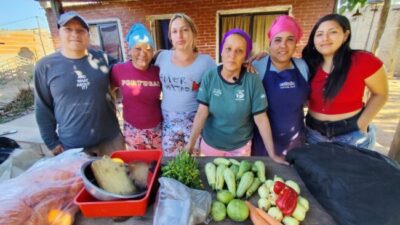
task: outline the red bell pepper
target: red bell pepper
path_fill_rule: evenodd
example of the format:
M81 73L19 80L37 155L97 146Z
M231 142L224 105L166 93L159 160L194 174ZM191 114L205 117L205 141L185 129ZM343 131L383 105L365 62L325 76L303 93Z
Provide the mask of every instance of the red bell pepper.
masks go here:
M275 181L273 189L274 192L279 195L281 192L286 186L286 184L280 181Z
M298 195L296 191L289 187L285 185L284 189L279 193L277 198L275 202L276 205L281 211L284 215L289 216L293 213L297 205Z

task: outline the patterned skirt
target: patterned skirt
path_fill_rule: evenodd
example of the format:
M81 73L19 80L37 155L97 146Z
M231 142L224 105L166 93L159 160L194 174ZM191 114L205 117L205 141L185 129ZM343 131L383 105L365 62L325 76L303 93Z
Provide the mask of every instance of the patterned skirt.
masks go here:
M161 123L156 126L157 127L146 129L139 129L124 121L124 134L125 140L127 147L128 150L134 150L155 149L161 149Z
M162 112L163 116L162 137L162 147L164 156L174 156L178 154L185 146L188 142L191 132L193 122L196 112L172 112L164 110Z

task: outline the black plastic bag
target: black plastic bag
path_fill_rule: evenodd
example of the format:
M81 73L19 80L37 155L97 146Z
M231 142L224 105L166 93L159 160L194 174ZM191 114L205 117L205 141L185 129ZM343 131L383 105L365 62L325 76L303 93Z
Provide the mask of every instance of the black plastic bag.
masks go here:
M6 137L0 137L0 164L4 162L10 155L14 150L15 149L20 147L17 143L16 141Z
M400 167L398 163L379 153L343 144L335 143L319 143L294 149L287 154L286 159L293 164L302 179L311 193L335 220L342 225L400 225Z

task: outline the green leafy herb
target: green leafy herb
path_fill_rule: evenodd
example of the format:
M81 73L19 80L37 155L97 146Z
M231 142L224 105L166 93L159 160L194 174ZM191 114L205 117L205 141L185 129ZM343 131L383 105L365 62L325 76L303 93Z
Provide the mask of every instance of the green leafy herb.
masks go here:
M168 162L167 165L162 168L162 176L172 178L177 180L191 188L200 189L205 189L200 178L200 174L199 165L196 159L190 155L187 151L181 151L176 157Z

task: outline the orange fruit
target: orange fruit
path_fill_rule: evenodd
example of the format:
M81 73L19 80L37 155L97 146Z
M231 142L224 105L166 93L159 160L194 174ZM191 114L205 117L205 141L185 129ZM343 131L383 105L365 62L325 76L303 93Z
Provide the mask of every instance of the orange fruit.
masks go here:
M120 158L111 158L111 160L118 163L122 163L123 165L124 161Z

